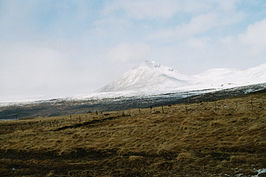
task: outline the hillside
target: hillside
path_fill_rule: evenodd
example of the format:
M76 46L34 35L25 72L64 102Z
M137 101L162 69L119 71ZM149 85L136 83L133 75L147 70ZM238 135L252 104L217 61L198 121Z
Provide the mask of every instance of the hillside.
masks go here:
M69 115L47 118L38 118L26 120L0 122L0 175L5 176L250 176L260 174L265 176L266 152L266 122L266 95L265 91L243 96L198 103L171 105L160 107L107 112Z
M224 98L228 98L234 96L239 96L258 91L266 89L266 83L260 84L238 87L211 92L212 91L208 89L204 90L197 90L182 92L175 92L156 95L141 96L123 97L116 97L112 98L98 97L87 99L83 99L79 100L75 99L58 99L39 101L30 103L20 104L11 105L2 107L0 105L0 120L7 119L12 119L31 118L41 116L41 117L48 116L56 116L70 114L77 114L100 111L109 111L129 109L136 108L148 108L152 106L164 106L172 104L188 103L196 103L204 101L213 101Z
M266 64L243 70L219 68L209 70L199 74L193 75L184 75L169 67L161 65L153 61L147 61L130 70L124 74L118 79L108 84L94 93L85 96L34 101L21 103L17 102L11 103L0 103L0 120L7 119L11 119L30 118L40 116L57 116L67 114L87 113L88 112L118 110L136 108L146 108L152 106L158 106L181 103L207 101L236 96L240 96L266 88Z

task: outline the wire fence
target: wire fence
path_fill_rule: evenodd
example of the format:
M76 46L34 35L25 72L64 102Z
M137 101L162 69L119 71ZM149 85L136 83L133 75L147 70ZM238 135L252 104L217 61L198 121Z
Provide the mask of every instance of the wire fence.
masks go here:
M239 113L246 112L258 114L265 113L265 99L261 100L251 99L247 102L239 101L233 101L227 102L219 101L209 102L195 103L191 104L187 103L182 105L171 105L156 107L142 108L138 108L129 110L125 110L113 112L104 112L98 111L92 112L90 111L86 114L70 114L67 116L63 116L55 118L40 118L38 121L34 120L18 120L16 126L6 126L1 130L13 129L17 129L24 130L35 127L48 127L52 128L72 125L75 124L80 124L94 120L104 119L113 116L117 116L121 117L128 116L137 116L143 114L160 114L179 113L183 113L188 114L200 112L201 113L205 112L212 111L218 114L221 113Z

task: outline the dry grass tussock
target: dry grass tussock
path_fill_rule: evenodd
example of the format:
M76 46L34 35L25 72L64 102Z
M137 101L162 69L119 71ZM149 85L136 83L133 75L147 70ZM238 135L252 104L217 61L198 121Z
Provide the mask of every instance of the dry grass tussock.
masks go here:
M8 121L0 121L0 176L229 176L243 175L248 176L257 174L256 169L266 168L266 111L265 107L266 93L259 93L237 98L226 99L213 102L196 103L187 105L183 104L167 106L161 107L120 111L71 115L45 118L36 118L28 120Z

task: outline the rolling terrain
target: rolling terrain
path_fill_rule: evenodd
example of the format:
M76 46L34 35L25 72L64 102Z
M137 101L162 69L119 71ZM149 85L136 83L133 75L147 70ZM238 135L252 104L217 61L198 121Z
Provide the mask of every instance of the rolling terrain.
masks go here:
M164 106L121 110L117 111L91 112L84 114L69 114L52 117L37 117L33 119L6 121L0 121L0 176L125 176L255 176L265 176L266 166L266 109L266 94L265 89L257 92L240 96L227 95L226 99L222 93L213 95L192 96L185 104L168 104Z
M266 83L262 84L259 84L226 89L222 90L215 91L207 89L205 90L197 90L181 92L175 92L156 95L141 96L121 97L107 98L73 99L59 99L39 101L30 103L9 105L0 107L0 120L12 119L31 118L40 116L42 117L57 116L69 114L82 114L86 113L95 112L130 109L137 108L147 108L157 106L162 106L174 104L187 103L198 103L204 101L213 101L224 98L228 98L234 96L239 96L265 89L266 87Z

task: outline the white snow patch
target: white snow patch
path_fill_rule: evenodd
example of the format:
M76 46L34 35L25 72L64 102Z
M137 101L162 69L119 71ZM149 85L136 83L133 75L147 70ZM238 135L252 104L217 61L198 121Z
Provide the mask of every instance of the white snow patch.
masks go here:
M260 174L266 173L266 168L261 169L255 170L257 171L257 175L253 175L252 177L259 177Z

